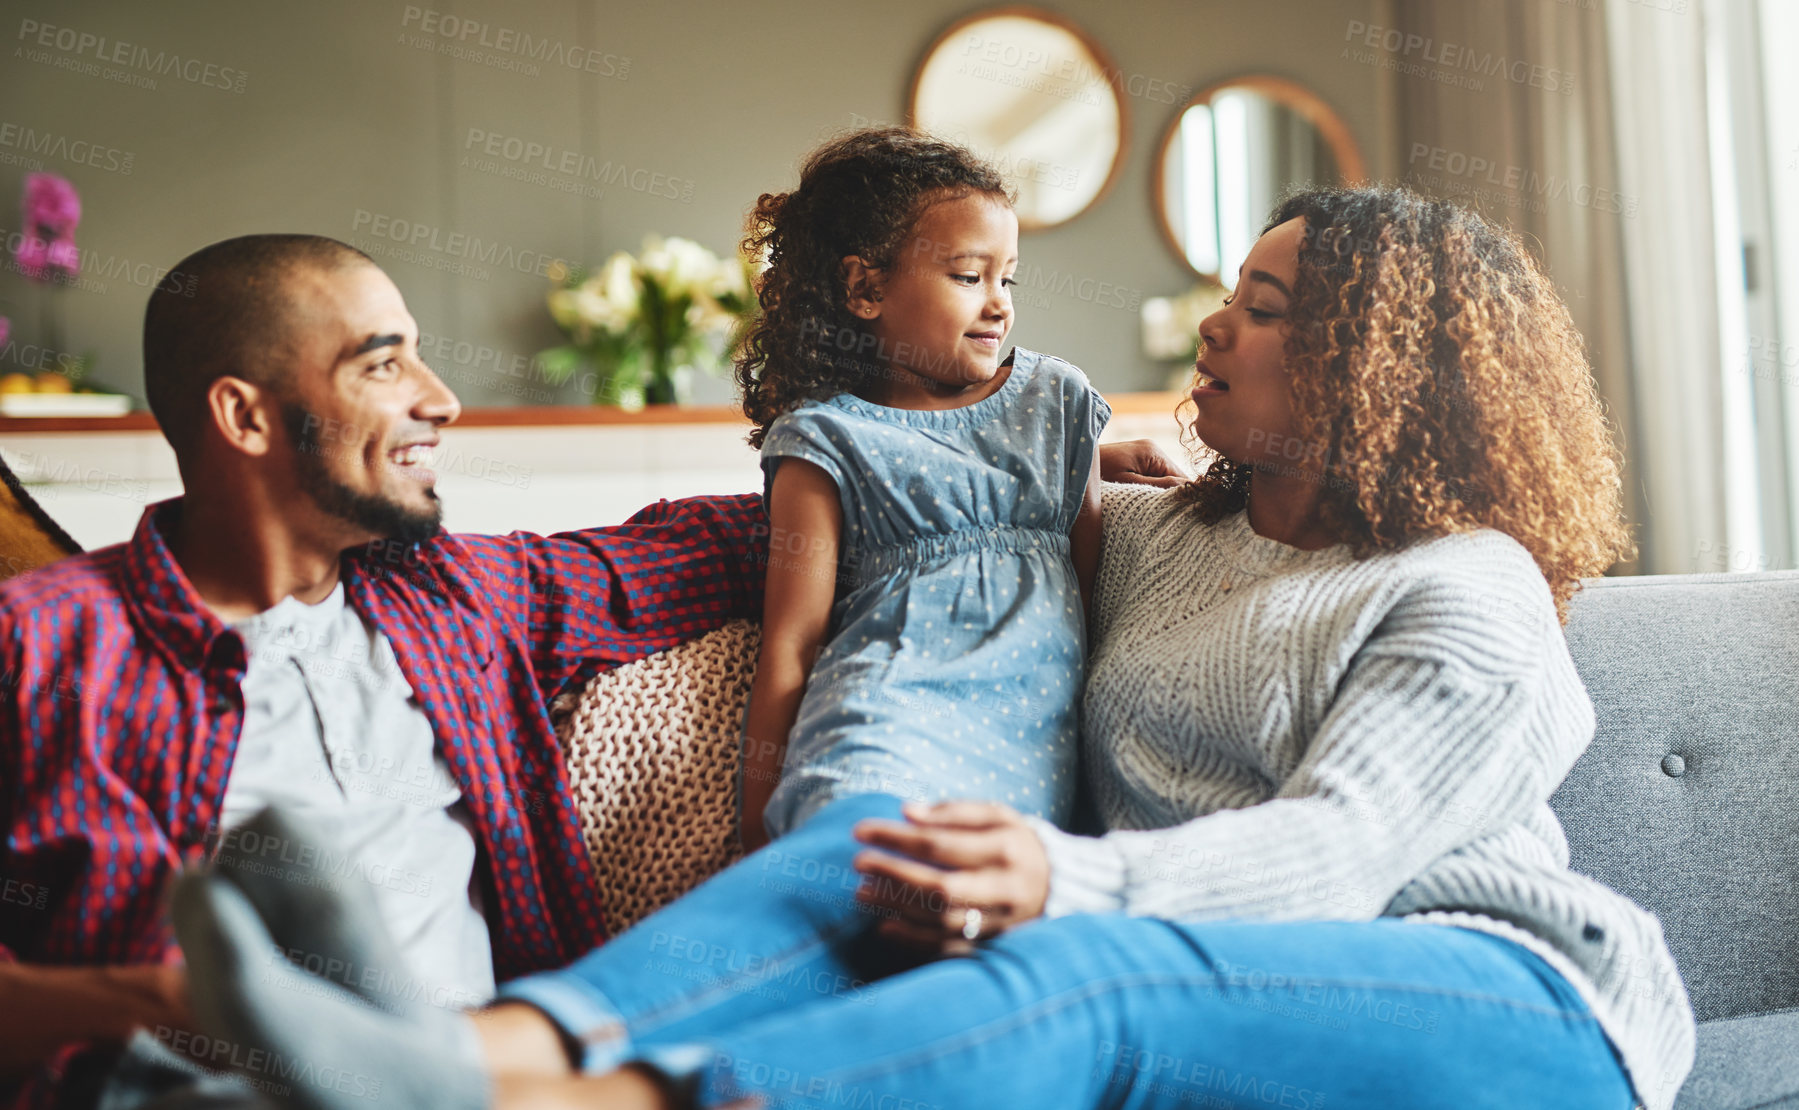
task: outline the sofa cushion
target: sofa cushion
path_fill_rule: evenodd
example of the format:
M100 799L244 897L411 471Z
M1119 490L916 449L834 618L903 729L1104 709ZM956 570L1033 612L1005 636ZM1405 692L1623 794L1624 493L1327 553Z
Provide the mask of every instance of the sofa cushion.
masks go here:
M81 551L80 547L33 499L4 461L0 457L0 581L28 572L38 567Z
M739 857L737 805L741 726L760 644L760 625L739 620L669 650L595 676L582 690L559 697L553 707L572 792L579 808L584 839L602 897L608 930L615 935L683 894Z
M1788 1012L1701 1023L1698 1029L1697 1058L1693 1072L1679 1094L1676 1110L1799 1110L1799 1011Z
M1598 713L1597 736L1552 800L1569 838L1573 866L1636 901L1659 916L1700 1021L1799 1008L1799 571L1762 574L1646 577L1597 580L1575 597L1566 639Z

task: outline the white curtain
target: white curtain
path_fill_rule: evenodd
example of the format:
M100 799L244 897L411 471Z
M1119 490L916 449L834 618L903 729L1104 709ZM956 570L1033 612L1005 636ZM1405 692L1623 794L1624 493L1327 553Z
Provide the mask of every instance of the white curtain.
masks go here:
M1695 569L1700 556L1725 542L1718 328L1702 39L1696 0L1685 14L1648 4L1470 2L1466 0L1387 0L1382 6L1397 29L1428 41L1389 69L1384 94L1395 120L1388 155L1392 176L1426 192L1465 199L1520 231L1538 252L1587 340L1599 387L1626 454L1626 510L1636 528L1641 557L1620 572L1679 572ZM1453 171L1482 158L1493 169Z
M1694 2L1667 12L1653 5L1607 5L1613 95L1620 108L1614 117L1619 173L1642 197L1638 218L1624 222L1625 280L1633 353L1632 378L1637 395L1638 434L1634 461L1650 494L1646 550L1654 553L1653 569L1670 572L1712 569L1730 544L1726 376L1733 368L1724 364L1718 281L1719 251L1713 216L1724 197L1714 194L1701 4Z

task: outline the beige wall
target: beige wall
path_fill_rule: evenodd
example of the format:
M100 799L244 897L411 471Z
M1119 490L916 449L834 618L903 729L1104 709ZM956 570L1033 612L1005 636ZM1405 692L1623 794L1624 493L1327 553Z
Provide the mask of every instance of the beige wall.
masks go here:
M541 255L596 261L652 231L690 236L719 251L733 244L744 212L759 192L790 187L798 159L824 136L862 120L901 120L908 77L932 36L973 7L948 0L869 6L803 0L775 5L708 0L672 4L554 1L465 3L326 0L299 4L6 1L0 87L0 227L14 233L25 159L73 179L87 207L77 240L87 253L82 284L54 296L70 349L98 353L97 381L142 395L137 333L154 272L209 241L260 230L308 231L398 249L371 234L377 217L423 227L443 245L456 233L496 245L528 272ZM1377 147L1377 69L1341 57L1349 20L1369 20L1376 0L1300 0L1247 4L1207 0L1086 1L1059 6L1096 37L1123 71L1158 91L1257 70L1308 83L1342 113L1378 171L1390 168ZM1134 297L1177 293L1190 283L1159 236L1148 203L1154 149L1176 106L1132 98L1123 173L1096 207L1069 225L1024 239L1024 261L1052 284L1021 310L1015 341L1075 360L1108 392L1157 386L1166 369L1140 354L1135 313L1069 292L1107 282ZM424 246L415 260L380 254L426 333L448 341L426 353L470 405L577 399L490 368L558 341L543 304L544 278L494 262L469 275L444 270L469 260ZM473 130L627 167L645 190L618 183L591 199L483 170ZM535 75L430 50L447 40L423 31L415 6L546 39L593 72L543 62ZM15 316L15 338L37 340L39 288L0 270L0 314ZM93 37L68 49L39 45L28 20ZM708 383L700 399L728 398L724 383ZM503 353L481 365L468 351L483 346Z

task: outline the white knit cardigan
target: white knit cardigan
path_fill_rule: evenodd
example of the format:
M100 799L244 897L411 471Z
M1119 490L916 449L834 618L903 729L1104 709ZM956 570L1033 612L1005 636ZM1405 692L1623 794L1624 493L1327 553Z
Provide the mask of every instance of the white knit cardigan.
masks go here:
M1258 536L1240 513L1207 527L1164 489L1107 485L1104 497L1104 544L1083 713L1086 768L1105 836L1082 838L1035 820L1053 866L1048 914L1116 912L1185 921L1406 918L1475 928L1523 943L1557 968L1586 1000L1622 1058L1641 1101L1653 1110L1669 1108L1694 1058L1692 1011L1655 917L1569 867L1566 839L1547 802L1594 734L1594 712L1568 652L1545 580L1522 545L1495 531L1458 534L1356 561L1344 546L1307 552Z

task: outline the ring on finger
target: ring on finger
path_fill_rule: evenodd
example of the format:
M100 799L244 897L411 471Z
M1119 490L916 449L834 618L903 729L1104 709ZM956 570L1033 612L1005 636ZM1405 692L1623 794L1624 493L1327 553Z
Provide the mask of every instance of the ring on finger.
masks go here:
M979 908L970 907L965 910L961 932L962 936L967 940L972 941L979 939L983 923L983 913Z

